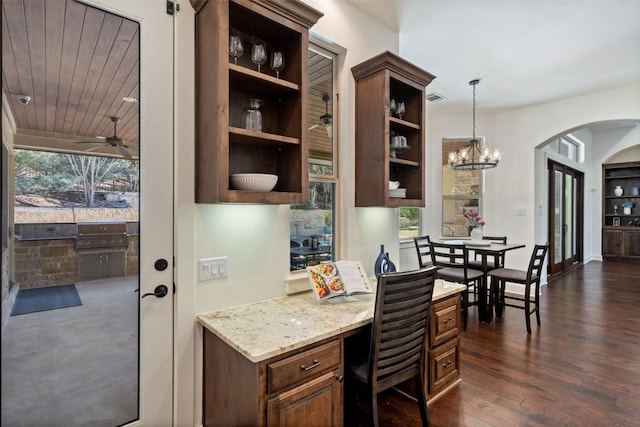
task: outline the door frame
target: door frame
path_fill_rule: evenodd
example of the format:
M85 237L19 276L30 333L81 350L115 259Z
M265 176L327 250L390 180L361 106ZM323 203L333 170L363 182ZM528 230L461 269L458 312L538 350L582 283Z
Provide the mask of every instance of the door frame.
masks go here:
M548 235L549 249L548 272L550 276L563 272L582 262L583 258L584 234L584 173L564 164L552 159L548 159ZM556 257L555 218L555 172L561 172L564 176L568 175L574 178L576 185L574 189L575 193L575 206L573 199L570 208L575 214L572 219L575 223L575 234L574 238L575 250L568 258L563 255L560 262L555 262ZM565 240L567 233L564 232L560 244L562 254L566 252L567 245L571 243ZM564 213L567 208L565 199L563 196L561 209ZM565 192L565 181L563 178L562 185L562 192ZM567 223L562 225L566 227Z

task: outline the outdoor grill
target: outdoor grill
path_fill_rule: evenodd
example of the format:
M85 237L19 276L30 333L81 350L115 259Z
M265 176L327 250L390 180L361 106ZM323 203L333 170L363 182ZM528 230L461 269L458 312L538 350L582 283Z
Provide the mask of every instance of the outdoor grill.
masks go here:
M98 249L127 248L129 244L129 239L127 233L125 222L103 222L101 223L78 223L76 237L76 250L89 249Z

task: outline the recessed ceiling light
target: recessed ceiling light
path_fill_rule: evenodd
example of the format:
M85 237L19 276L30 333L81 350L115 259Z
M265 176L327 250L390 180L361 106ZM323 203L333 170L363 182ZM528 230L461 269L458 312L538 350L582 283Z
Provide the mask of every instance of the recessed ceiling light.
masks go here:
M105 139L108 137L104 136L97 136L94 138L99 139Z
M135 103L138 101L136 98L130 97L123 97L122 99L124 102Z

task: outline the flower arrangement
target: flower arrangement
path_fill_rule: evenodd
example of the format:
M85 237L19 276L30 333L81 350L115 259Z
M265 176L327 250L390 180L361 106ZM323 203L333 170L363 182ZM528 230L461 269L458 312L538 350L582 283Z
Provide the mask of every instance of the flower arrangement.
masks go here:
M628 225L631 226L640 226L640 218L634 218L633 220L629 221Z
M480 217L477 211L473 210L472 209L468 210L465 208L463 208L462 212L465 217L473 227L482 227L485 225L485 221Z

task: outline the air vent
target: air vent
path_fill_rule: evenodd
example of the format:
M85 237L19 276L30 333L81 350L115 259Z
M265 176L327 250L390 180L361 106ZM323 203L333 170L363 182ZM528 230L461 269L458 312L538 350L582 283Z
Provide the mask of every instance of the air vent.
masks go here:
M426 95L426 99L431 102L438 102L448 99L442 95L435 92L431 92L433 93L429 93Z

